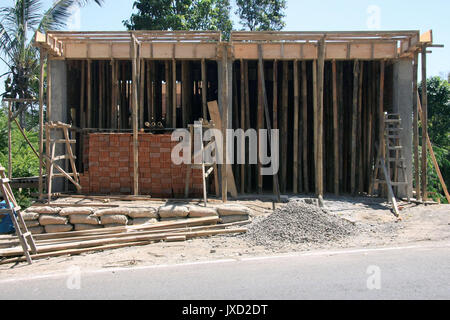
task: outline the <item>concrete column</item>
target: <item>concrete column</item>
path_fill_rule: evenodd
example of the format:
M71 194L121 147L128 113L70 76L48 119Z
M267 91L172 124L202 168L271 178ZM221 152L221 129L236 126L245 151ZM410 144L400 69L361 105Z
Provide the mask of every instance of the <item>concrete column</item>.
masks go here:
M399 60L394 63L393 74L394 79L393 84L393 112L399 114L402 121L401 126L403 129L400 135L400 139L403 150L402 155L405 159L407 180L408 184L407 188L399 188L397 197L405 197L408 195L412 198L412 186L413 172L412 157L413 153L412 142L413 127L412 123L413 113L413 98L412 94L413 78L413 65L412 60ZM399 169L399 177L402 178L402 171Z
M51 72L52 84L51 93L52 109L50 121L60 121L67 124L68 115L67 96L67 68L66 61L60 60L50 60L51 68L50 67ZM54 178L52 186L52 192L65 192L65 178ZM65 145L63 144L56 144L55 155L61 155L66 154ZM62 131L60 132L53 130L51 139L63 139L64 137ZM64 159L58 163L63 169L67 169ZM60 173L55 168L54 173Z

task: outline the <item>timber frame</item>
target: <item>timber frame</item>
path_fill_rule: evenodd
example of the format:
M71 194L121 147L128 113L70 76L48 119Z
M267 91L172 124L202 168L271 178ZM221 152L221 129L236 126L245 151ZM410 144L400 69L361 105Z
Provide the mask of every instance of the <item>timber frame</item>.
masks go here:
M189 111L182 110L183 119L177 122L177 87L177 62L195 61L200 63L202 88L206 79L206 64L209 60L217 63L219 87L217 98L222 116L222 129L237 127L248 129L256 126L247 119L250 115L249 100L250 91L257 92L257 109L256 128L265 128L264 119L271 111L274 129L281 128L281 138L287 139L288 135L283 129L288 127L287 105L292 102L295 118L293 125L294 148L293 192L297 193L312 190L320 197L331 188L337 195L344 187L338 182L343 179L342 166L337 159L342 150L337 147L338 139L342 139L343 133L338 128L346 125L347 120L336 116L339 105L343 105L343 75L344 61L354 61L352 77L353 81L352 103L353 113L350 151L348 160L352 170L347 189L354 193L362 193L365 185L370 185L369 171L373 162L374 153L370 148L381 135L371 133L377 129L382 133L385 67L391 62L405 59L414 63L415 72L412 85L415 97L417 90L417 66L418 54L422 54L422 75L426 80L426 59L427 47L434 47L431 30L421 36L418 30L399 31L352 32L346 31L320 32L232 32L229 43L222 41L221 32L209 31L134 31L112 32L77 32L51 31L46 34L36 33L35 45L41 48L40 133L40 154L43 153L44 60L81 61L84 71L87 60L88 70L93 60L131 61L132 97L131 101L134 163L134 180L133 195L139 195L138 131L144 128L144 112L142 108L145 90L154 90L144 87L146 76L141 70L145 70L146 61L165 61L166 82L173 83L166 88L167 128L175 129L180 122L185 129L191 121ZM306 124L310 116L307 111L310 102L314 116L313 134L314 160L308 158L308 133ZM417 98L414 98L414 147L416 182L418 172ZM237 171L242 193L246 191L245 183L251 184L249 166L241 165ZM427 116L426 87L422 87L422 109L421 118L425 134ZM227 166L221 166L222 200L227 201ZM355 151L357 138L372 139L365 150L357 155ZM281 163L281 192L286 192L287 163ZM422 194L418 182L415 190L426 200L426 170L422 169ZM202 89L201 106L203 119L207 119L207 95ZM363 118L358 114L364 101L372 103L370 109L373 114L366 111ZM334 167L324 163L324 152L333 154L335 159ZM51 94L47 94L47 122L52 112ZM249 86L249 77L267 80L257 81L257 91ZM333 131L324 131L324 121L327 117L331 119ZM335 143L334 149L327 150L324 143L330 136ZM308 177L308 163L314 161L314 177ZM259 193L263 190L263 177L257 177L256 182ZM254 69L257 75L248 75L249 65L256 63L259 67ZM270 92L270 97L273 101L272 110L268 110L266 92ZM273 95L266 85L267 81L274 82ZM287 88L292 78L293 101ZM287 154L287 140L282 146L281 154ZM324 104L332 106L332 112L324 110ZM117 75L112 66L112 79L117 81ZM422 168L426 159L426 152L422 152ZM367 94L362 95L362 87L367 85ZM328 190L324 185L325 179L330 179ZM328 172L334 172L333 178L323 175ZM330 103L323 96L331 93ZM86 128L91 128L88 113ZM286 89L276 90L276 85L281 85ZM375 79L372 85L367 73ZM47 87L52 90L51 77ZM183 64L182 77L187 72ZM273 191L278 189L274 179ZM274 71L268 75L263 74L268 70ZM365 131L364 125L369 125L369 131ZM328 71L332 80L328 82ZM306 82L311 82L312 89ZM40 194L43 187L41 181Z

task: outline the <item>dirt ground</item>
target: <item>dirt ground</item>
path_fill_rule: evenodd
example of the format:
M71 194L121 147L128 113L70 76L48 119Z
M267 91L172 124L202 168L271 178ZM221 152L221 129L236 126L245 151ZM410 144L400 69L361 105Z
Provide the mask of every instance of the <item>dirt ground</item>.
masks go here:
M443 241L450 240L450 205L419 205L400 202L401 209L401 220L397 219L391 212L388 205L383 200L375 198L343 197L326 197L325 206L329 214L338 215L350 221L359 227L362 231L341 241L317 244L307 243L294 245L290 244L279 247L266 247L256 246L239 236L218 236L210 238L195 239L176 243L166 243L162 242L138 247L131 247L72 256L68 256L45 259L36 261L31 267L25 263L4 265L0 265L0 279L20 276L45 274L59 271L63 272L75 266L79 267L83 270L120 267L132 267L142 265L171 264L195 262L219 259L238 259L245 257L272 255L313 250L341 248L371 248L429 241ZM253 210L252 220L261 219L272 212L272 201L247 201L243 199L235 202L246 205Z

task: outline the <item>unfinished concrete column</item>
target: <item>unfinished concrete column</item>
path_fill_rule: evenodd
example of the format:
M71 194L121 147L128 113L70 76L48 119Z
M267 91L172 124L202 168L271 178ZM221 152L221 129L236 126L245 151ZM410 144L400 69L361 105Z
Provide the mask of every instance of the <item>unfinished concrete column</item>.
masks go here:
M399 114L402 121L401 125L402 129L400 136L401 145L403 146L402 156L405 160L404 164L406 165L406 177L408 184L406 188L400 187L398 190L398 197L412 197L412 181L413 177L412 170L412 135L413 98L412 94L413 82L413 65L411 60L399 60L394 63L393 74L394 74L393 89L393 112ZM402 174L402 170L399 170L399 174Z

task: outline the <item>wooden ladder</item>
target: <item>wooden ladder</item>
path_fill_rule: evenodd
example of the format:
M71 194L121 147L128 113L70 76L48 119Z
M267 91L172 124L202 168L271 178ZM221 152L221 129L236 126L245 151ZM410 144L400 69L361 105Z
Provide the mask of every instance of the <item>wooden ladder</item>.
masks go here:
M217 167L217 163L205 163L204 156L204 150L205 148L203 140L204 130L206 129L210 129L215 127L212 121L208 122L203 120L204 119L200 119L194 123L189 125L191 146L194 147L195 135L198 132L200 136L196 137L201 141L199 155L194 153L193 157L194 161L192 161L188 168L193 169L202 169L203 199L206 208L207 205L207 196L206 179L214 172L215 191L217 196L219 193L219 185L217 173L218 173ZM191 170L187 170L186 174L185 187L185 197L188 198L190 185ZM194 163L195 159L200 156L201 158L201 163ZM210 141L206 147L216 143L215 141Z
M50 122L45 124L47 149L47 154L45 155L47 162L48 173L47 177L48 179L47 183L48 201L50 203L52 195L52 183L54 178L64 177L74 184L78 192L81 192L81 187L75 161L77 157L73 154L72 145L76 143L76 139L70 139L69 129L73 129L71 125L58 122ZM56 162L61 160L69 160L72 172L67 172L60 166ZM64 144L67 152L63 155L55 155L57 144ZM51 130L62 130L63 138L61 139L56 138L52 139L51 136ZM61 173L54 173L54 169L56 169Z
M377 190L380 183L386 184L388 191L388 196L393 206L395 214L399 214L394 192L394 188L404 187L407 188L409 184L407 179L405 158L403 156L403 147L400 142L400 134L403 129L401 127L401 117L397 114L391 114L385 113L384 120L384 140L381 147L378 147L377 154L377 161L375 171L375 178L373 181L373 190ZM399 175L399 168L402 172L403 180L400 180ZM381 177L377 177L377 173L381 171L377 169L382 169ZM408 202L410 200L409 193L407 189ZM384 144L384 155L382 149Z
M17 203L9 183L10 181L6 176L5 172L5 168L0 165L0 190L7 207L6 209L0 209L0 215L9 214L14 226L16 233L18 237L27 261L30 264L32 264L32 259L29 252L31 248L31 251L35 254L37 253L37 249L33 238L31 232L29 232L24 220L21 214L21 208Z

